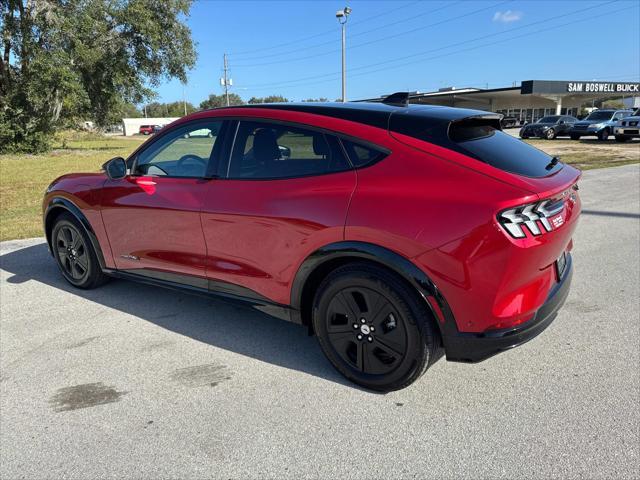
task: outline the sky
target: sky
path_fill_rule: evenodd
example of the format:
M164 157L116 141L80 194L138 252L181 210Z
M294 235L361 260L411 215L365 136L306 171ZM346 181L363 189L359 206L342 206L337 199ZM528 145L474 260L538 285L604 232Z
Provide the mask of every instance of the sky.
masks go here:
M316 1L236 1L196 0L187 21L196 45L198 59L184 90L185 98L196 106L211 93L221 94L223 54L227 53L233 86L230 90L246 100L253 96L282 95L293 101L323 97L333 100L341 97L341 32L335 13L346 5L353 9L347 22L347 98L352 100L376 97L397 91L431 91L448 86L486 88L507 87L524 80L589 80L640 81L640 0L559 1L478 0ZM183 99L183 85L175 79L162 83L157 89L159 101L168 102Z

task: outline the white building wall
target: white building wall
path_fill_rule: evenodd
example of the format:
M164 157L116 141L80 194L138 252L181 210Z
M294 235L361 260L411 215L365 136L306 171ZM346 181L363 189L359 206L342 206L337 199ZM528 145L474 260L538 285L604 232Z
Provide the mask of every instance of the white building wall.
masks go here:
M180 117L158 117L154 118L123 118L122 121L123 127L123 131L125 136L131 136L139 133L140 126L145 125L160 125L164 126L178 119Z

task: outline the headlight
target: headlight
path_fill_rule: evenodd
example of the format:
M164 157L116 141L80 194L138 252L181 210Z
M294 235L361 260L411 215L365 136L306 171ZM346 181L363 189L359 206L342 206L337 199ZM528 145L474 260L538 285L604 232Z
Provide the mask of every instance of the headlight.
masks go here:
M503 211L498 215L498 219L502 227L514 238L524 238L527 236L526 232L523 228L523 224L533 236L537 236L545 232L550 232L553 228L557 228L562 225L563 221L562 217L553 218L553 227L549 219L559 214L564 208L564 199L557 200L546 200L521 206Z

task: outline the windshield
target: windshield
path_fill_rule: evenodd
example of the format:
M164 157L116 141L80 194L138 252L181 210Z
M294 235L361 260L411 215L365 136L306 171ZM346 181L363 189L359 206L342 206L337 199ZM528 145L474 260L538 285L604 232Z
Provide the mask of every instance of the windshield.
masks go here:
M585 119L588 120L608 120L612 117L613 113L614 112L608 111L594 111Z
M542 118L537 122L540 123L556 123L559 119L561 117L557 116L547 116Z

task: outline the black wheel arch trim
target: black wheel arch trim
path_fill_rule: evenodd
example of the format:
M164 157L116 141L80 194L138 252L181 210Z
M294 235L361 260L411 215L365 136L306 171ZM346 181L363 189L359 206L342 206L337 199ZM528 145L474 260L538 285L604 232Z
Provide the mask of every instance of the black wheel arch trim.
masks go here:
M448 304L431 279L420 269L407 258L389 249L372 243L355 241L342 241L326 245L320 248L307 257L299 268L294 278L291 291L292 314L300 317L293 321L297 323L306 324L303 314L303 296L305 287L312 274L328 262L341 259L354 258L370 261L384 266L398 274L417 290L422 297L427 307L431 312L443 339L458 333L458 331L453 314ZM435 299L442 315L436 312L427 297Z
M53 227L49 228L48 221L50 214L55 210L65 210L76 218L76 220L80 223L87 234L98 259L101 269L105 270L106 266L101 247L93 229L89 221L78 206L68 199L63 197L53 197L48 205L43 216L43 223L47 244L51 255L53 255L51 235Z

